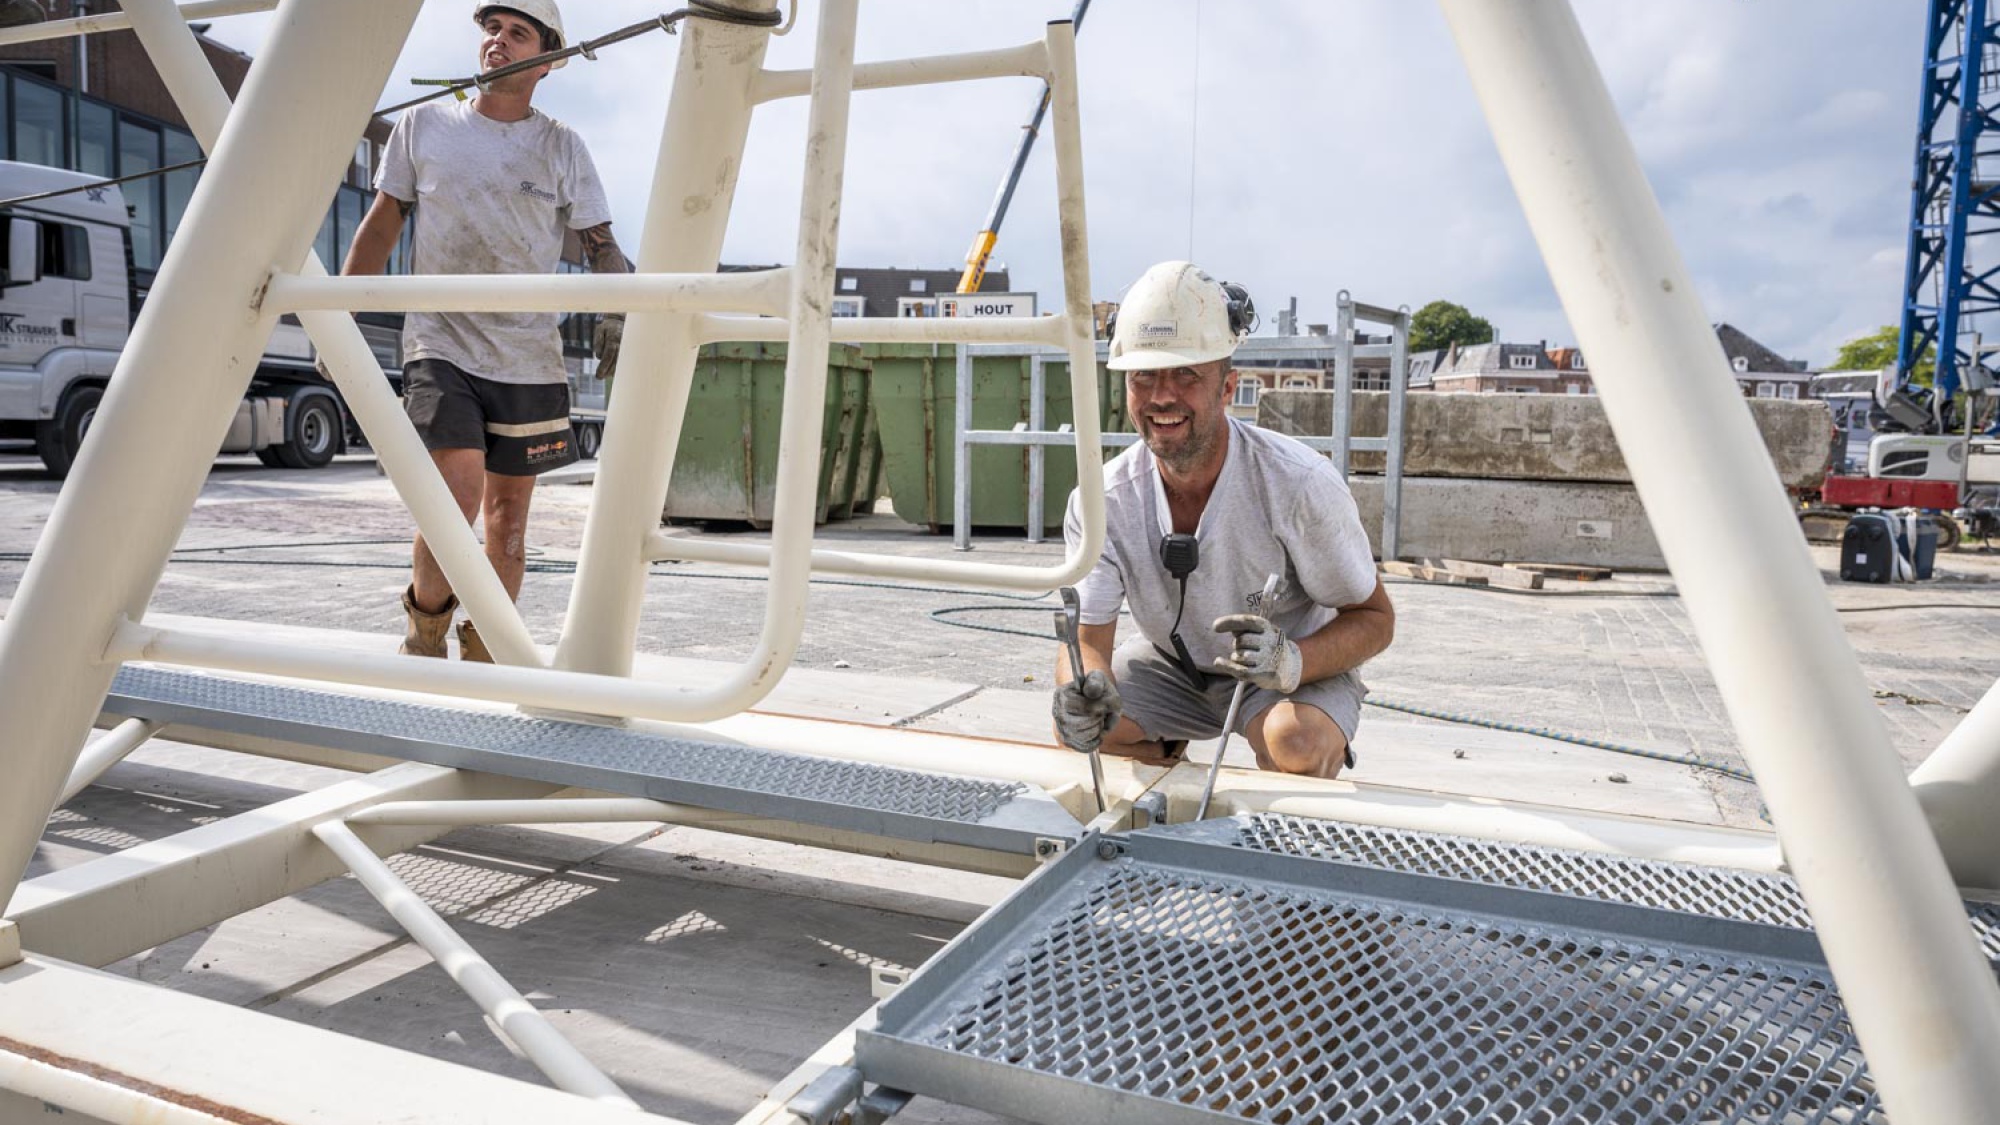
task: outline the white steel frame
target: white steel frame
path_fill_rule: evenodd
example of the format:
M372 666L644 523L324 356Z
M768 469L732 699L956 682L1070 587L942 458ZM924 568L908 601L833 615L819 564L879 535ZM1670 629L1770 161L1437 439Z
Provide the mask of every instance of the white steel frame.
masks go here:
M767 29L688 23L635 277L327 279L307 254L326 186L338 179L419 1L286 0L234 113L184 25L188 18L271 6L124 0L125 14L0 32L0 43L127 25L137 32L213 159L0 634L0 712L10 720L10 784L0 790L0 1039L33 1047L36 1057L0 1051L0 1113L29 1097L111 1121L207 1121L210 1107L287 1119L296 1108L341 1106L355 1117L471 1115L493 1120L632 1120L625 1098L570 1050L375 860L461 823L583 818L700 822L783 836L787 830L644 801L538 802L556 787L406 764L41 880L18 880L55 800L156 731L127 723L79 753L119 661L145 658L681 722L735 714L770 688L795 649L811 570L1045 588L1079 577L1101 549L1102 501L1073 43L1067 23L1020 48L855 66L852 55L858 0L825 0L812 71L762 70ZM1885 1099L1899 1121L1985 1122L2000 1103L2000 993L1967 931L1951 874L1896 759L1573 16L1559 0L1441 0L1508 167L1674 570ZM511 668L301 653L218 633L145 626L144 609L264 339L282 311L297 311L489 644ZM1069 352L1087 543L1057 567L1017 568L890 559L812 550L811 499L826 345L832 340L1040 344ZM547 669L535 649L367 354L348 312L360 308L626 308L627 362L564 637ZM1043 77L1053 95L1065 286L1064 313L1037 321L829 318L850 91L1002 75ZM98 965L347 870L361 876L572 1097L78 970L19 950L20 943ZM718 552L656 535L697 345L727 339L790 342L777 517L769 550ZM720 691L667 693L627 681L643 568L663 556L769 562L772 590L757 653ZM1768 868L1781 860L1761 839L1530 810L1403 801L1265 777L1221 789L1222 810L1256 807ZM798 258L787 271L722 279L714 271L751 110L765 99L812 96ZM2000 692L1995 692L1919 776L1959 872L1995 873L1995 829L1964 814L2000 797ZM724 722L788 748L946 770L949 739L903 731L832 737L815 724L745 716ZM1114 770L1112 824L1150 787L1183 819L1199 774L1125 767ZM1081 759L1025 749L992 767L1083 799ZM842 1059L850 1028L744 1120L780 1120L791 1089ZM886 853L959 864L965 852L917 848ZM868 845L807 830L790 836L837 848Z

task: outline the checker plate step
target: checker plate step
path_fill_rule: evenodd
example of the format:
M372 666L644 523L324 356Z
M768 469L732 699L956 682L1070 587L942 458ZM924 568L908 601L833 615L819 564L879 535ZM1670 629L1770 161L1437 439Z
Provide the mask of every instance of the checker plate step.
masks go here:
M1082 826L1046 794L1016 782L946 775L536 717L367 698L281 684L129 665L119 672L103 708L107 713L601 790L908 840L944 842L1033 855L1037 838L1076 839Z

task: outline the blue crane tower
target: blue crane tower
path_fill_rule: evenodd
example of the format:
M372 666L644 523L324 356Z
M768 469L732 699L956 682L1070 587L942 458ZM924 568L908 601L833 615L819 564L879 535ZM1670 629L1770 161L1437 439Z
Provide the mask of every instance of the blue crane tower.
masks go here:
M1893 420L1908 428L1949 432L1959 424L1954 412L1963 391L1990 387L1995 379L1963 343L1982 315L2000 309L2000 165L2000 46L1996 46L1997 28L1989 0L1929 0L1921 104L1916 140L1912 202L1896 374L1897 396L1887 407ZM1933 393L1913 392L1911 376L1931 345L1938 347Z

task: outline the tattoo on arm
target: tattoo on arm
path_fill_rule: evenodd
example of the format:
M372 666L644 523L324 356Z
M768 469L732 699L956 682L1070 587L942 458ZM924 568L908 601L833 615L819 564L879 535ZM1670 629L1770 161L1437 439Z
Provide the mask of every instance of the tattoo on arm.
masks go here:
M580 231L578 237L585 258L594 273L631 273L631 266L611 235L611 224L607 222Z

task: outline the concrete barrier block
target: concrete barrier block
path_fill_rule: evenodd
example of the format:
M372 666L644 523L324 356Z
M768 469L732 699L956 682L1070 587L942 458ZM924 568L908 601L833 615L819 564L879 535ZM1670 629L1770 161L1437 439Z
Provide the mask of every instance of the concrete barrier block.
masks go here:
M1403 558L1449 558L1480 562L1528 562L1599 566L1625 570L1660 570L1667 566L1635 488L1629 484L1411 477L1404 480L1399 550ZM1383 478L1362 476L1349 482L1375 554L1381 556Z
M1487 394L1420 392L1409 395L1405 471L1409 476L1512 480L1629 483L1630 477L1600 400L1596 396L1501 393ZM1747 402L1782 482L1789 488L1817 488L1824 477L1831 453L1831 415L1825 403L1754 399ZM1332 434L1333 391L1288 389L1264 391L1259 397L1257 424L1281 433L1312 437ZM1357 437L1379 437L1386 433L1388 392L1355 392L1352 432ZM1384 454L1359 452L1352 456L1351 471L1362 474L1384 472Z

